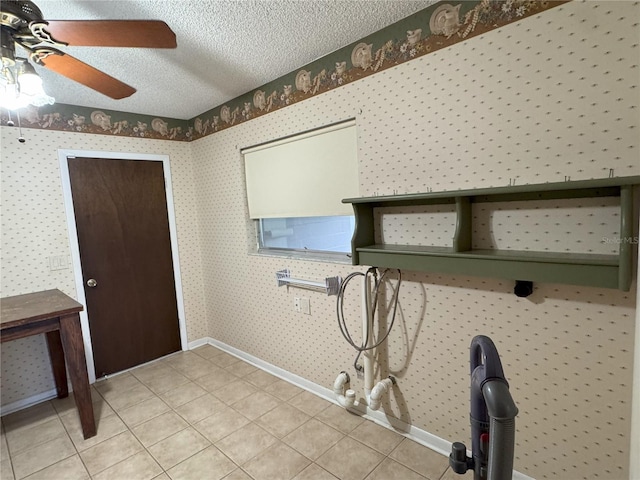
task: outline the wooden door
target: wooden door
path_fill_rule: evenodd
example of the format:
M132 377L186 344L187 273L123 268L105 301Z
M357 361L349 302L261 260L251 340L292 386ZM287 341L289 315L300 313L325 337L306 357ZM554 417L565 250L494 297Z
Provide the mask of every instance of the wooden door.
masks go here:
M96 377L120 371L176 351L180 349L180 336L163 169L163 162L69 157L68 165L80 254L95 367Z

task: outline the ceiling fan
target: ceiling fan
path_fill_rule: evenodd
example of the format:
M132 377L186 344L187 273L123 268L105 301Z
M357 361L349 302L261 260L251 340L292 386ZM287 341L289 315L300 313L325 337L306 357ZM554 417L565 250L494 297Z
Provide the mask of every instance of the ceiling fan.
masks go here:
M176 35L165 22L153 20L44 20L42 12L31 0L2 0L0 5L1 49L3 77L10 67L16 66L16 62L21 63L18 73L36 73L27 59L16 57L16 43L28 52L29 60L114 99L122 99L131 95L137 90L132 87L56 48L68 46L121 47L156 48L176 48ZM17 83L17 77L12 82Z

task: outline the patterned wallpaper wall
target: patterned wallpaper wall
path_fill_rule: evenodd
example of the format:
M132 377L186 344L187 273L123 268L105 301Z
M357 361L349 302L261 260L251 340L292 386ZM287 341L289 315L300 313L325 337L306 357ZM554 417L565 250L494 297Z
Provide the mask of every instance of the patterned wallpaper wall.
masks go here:
M49 256L70 256L70 251L57 152L59 148L68 149L170 155L171 169L188 338L192 341L210 335L204 308L196 199L193 189L190 145L186 143L124 138L41 130L24 130L25 143L19 143L17 128L0 127L2 146L1 184L2 194L1 229L2 233L1 280L1 296L9 296L56 288L75 298L76 290L72 267L60 270L50 270ZM54 389L45 338L41 335L2 344L1 359L2 378L1 391L2 406Z
M248 220L240 148L354 117L358 128L361 195L370 195L495 186L608 177L640 174L639 149L638 49L640 5L636 2L572 2L277 111L192 142L202 244L204 283L212 337L328 388L342 369L353 373L354 353L340 334L335 316L335 297L276 286L275 271L288 267L295 277L315 279L347 274L357 267L250 255L252 225ZM399 316L386 348L379 354L379 373L396 375L399 384L384 407L387 413L450 441L469 441L468 348L473 335L490 335L497 345L519 409L515 469L537 478L627 479L636 285L628 292L537 283L533 295L525 299L512 295L513 283L495 279L404 272ZM504 212L517 217L522 229L532 229L543 218L552 236L566 243L565 214L578 214L578 230L593 250L610 252L615 246L602 244L604 235L617 235L616 207L605 200L595 216L590 202L542 213L523 210L521 205L500 205L493 228L502 248L540 248L534 242L519 246L516 234L505 235ZM360 299L356 287L348 291L344 309L355 332L360 322ZM433 245L450 236L446 221L437 222L426 235ZM312 316L294 313L293 296L310 297ZM381 219L400 231L404 216ZM420 213L437 219L451 215L445 210ZM567 245L583 248L575 235ZM360 395L363 385L355 379L354 387ZM480 222L488 213L477 210ZM481 241L496 245L489 236Z

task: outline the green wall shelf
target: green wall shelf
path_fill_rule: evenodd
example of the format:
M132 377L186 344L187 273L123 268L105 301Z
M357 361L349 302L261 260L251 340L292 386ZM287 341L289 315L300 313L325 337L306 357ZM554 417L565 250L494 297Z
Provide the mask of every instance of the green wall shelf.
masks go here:
M352 256L353 264L418 271L503 278L507 279L613 288L628 291L632 281L632 252L634 241L622 241L617 255L501 250L472 250L472 204L476 203L607 197L620 197L620 239L633 239L633 187L640 184L640 176L625 177L578 181L413 194L343 199L343 203L352 203L356 221L355 231L352 241ZM410 245L375 244L374 208L455 204L456 216L455 233L450 247L433 247Z

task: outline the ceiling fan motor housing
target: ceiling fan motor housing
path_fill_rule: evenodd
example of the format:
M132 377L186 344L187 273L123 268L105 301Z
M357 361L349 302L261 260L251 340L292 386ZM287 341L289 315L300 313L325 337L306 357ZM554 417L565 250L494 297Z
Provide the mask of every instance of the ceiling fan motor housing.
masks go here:
M0 6L1 54L3 65L15 65L15 47L13 35L29 32L29 23L37 21L42 21L42 14L39 8L33 2L25 0L2 0Z
M27 0L3 0L1 6L0 24L13 30L18 31L28 28L30 23L36 21L43 21L42 11L32 2Z
M13 38L9 31L2 25L1 33L1 37L0 50L1 54L2 66L11 66L15 64L15 46Z

